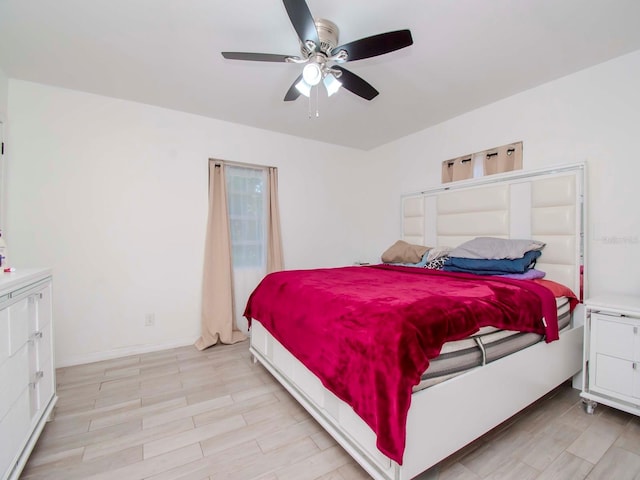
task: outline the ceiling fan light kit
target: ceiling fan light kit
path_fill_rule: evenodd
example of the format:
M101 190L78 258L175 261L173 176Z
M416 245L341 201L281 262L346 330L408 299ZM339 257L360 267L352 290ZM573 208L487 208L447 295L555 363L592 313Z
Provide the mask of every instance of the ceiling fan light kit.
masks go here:
M311 86L315 86L319 84L321 80L323 75L322 68L318 63L308 63L303 69L303 80Z
M377 96L379 92L361 77L338 65L347 62L373 57L404 48L413 44L410 30L401 30L384 33L364 38L338 46L339 30L336 24L326 19L313 19L305 0L283 0L286 11L299 38L301 56L292 56L273 54L241 52L221 52L225 59L305 64L302 72L287 91L284 101L294 101L301 95L309 97L313 88L323 82L329 96L333 95L342 87L367 100L371 100Z
M299 93L305 96L306 97L310 97L311 91L311 86L303 79L299 80L296 84L295 82L295 87ZM287 99L285 96L285 101L287 101Z
M327 93L329 97L336 93L341 88L342 84L332 73L328 73L323 80Z

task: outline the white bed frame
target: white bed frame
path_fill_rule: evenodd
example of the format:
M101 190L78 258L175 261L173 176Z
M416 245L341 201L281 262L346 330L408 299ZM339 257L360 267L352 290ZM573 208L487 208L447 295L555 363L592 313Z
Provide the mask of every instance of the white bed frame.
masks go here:
M319 380L256 321L252 323L250 351L363 468L376 480L403 480L437 477L437 468L431 467L509 418L579 372L581 368L583 335L581 304L574 313L572 327L562 333L559 341L549 343L541 342L523 350L439 384L414 393L407 419L407 433L403 464L399 465L377 450L375 434L353 410L324 387ZM547 278L568 285L579 296L584 253L584 163L543 170L491 176L402 196L403 238L408 242L426 245L455 246L476 236L490 236L506 238L534 238L547 243L537 268L547 272Z

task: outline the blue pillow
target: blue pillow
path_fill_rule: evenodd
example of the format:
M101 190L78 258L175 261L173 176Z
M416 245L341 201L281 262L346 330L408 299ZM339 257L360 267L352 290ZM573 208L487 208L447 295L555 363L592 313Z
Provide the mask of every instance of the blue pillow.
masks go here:
M541 250L530 250L524 254L523 258L513 259L473 259L457 257L449 257L444 265L443 270L448 271L454 271L490 275L496 275L510 273L523 273L527 270L534 267L537 259L541 254Z

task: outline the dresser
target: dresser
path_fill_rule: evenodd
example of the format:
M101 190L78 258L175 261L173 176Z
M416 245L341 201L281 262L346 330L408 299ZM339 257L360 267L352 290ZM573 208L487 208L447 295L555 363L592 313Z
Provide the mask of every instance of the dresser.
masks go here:
M613 295L604 295L588 299L585 303L586 316L585 321L583 388L581 395L586 401L587 412L592 413L598 402L640 416L640 297Z
M53 350L52 287L52 277L49 269L19 269L11 273L0 273L0 480L18 478L56 402Z

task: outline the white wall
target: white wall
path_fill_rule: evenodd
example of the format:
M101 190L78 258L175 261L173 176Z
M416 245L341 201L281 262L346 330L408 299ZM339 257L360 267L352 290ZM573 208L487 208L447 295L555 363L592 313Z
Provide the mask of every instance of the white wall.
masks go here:
M440 183L441 161L520 140L524 141L524 169L530 169L586 161L588 165L588 185L587 266L590 295L611 291L640 295L640 221L637 187L640 171L638 148L640 123L640 50L468 113L377 149L370 154L369 162L378 175L369 181L379 187L378 203L368 210L366 238L370 239L363 247L369 256L377 255L398 238L400 230L400 194L421 190Z
M3 141L7 131L7 117L8 95L8 78L2 69L0 69L0 142ZM6 214L5 177L5 162L9 155L2 155L0 158L0 229L4 229L4 221Z
M8 100L8 78L2 69L0 69L0 122L6 119L7 108Z
M155 107L21 81L9 80L10 145L7 237L13 266L52 266L54 273L54 311L56 326L56 364L61 366L193 342L199 336L202 265L207 212L208 158L279 166L280 201L286 268L298 268L347 264L356 260L361 228L352 220L362 208L351 196L351 185L365 157L363 152L291 137ZM155 313L156 327L144 327L144 318L147 313Z

